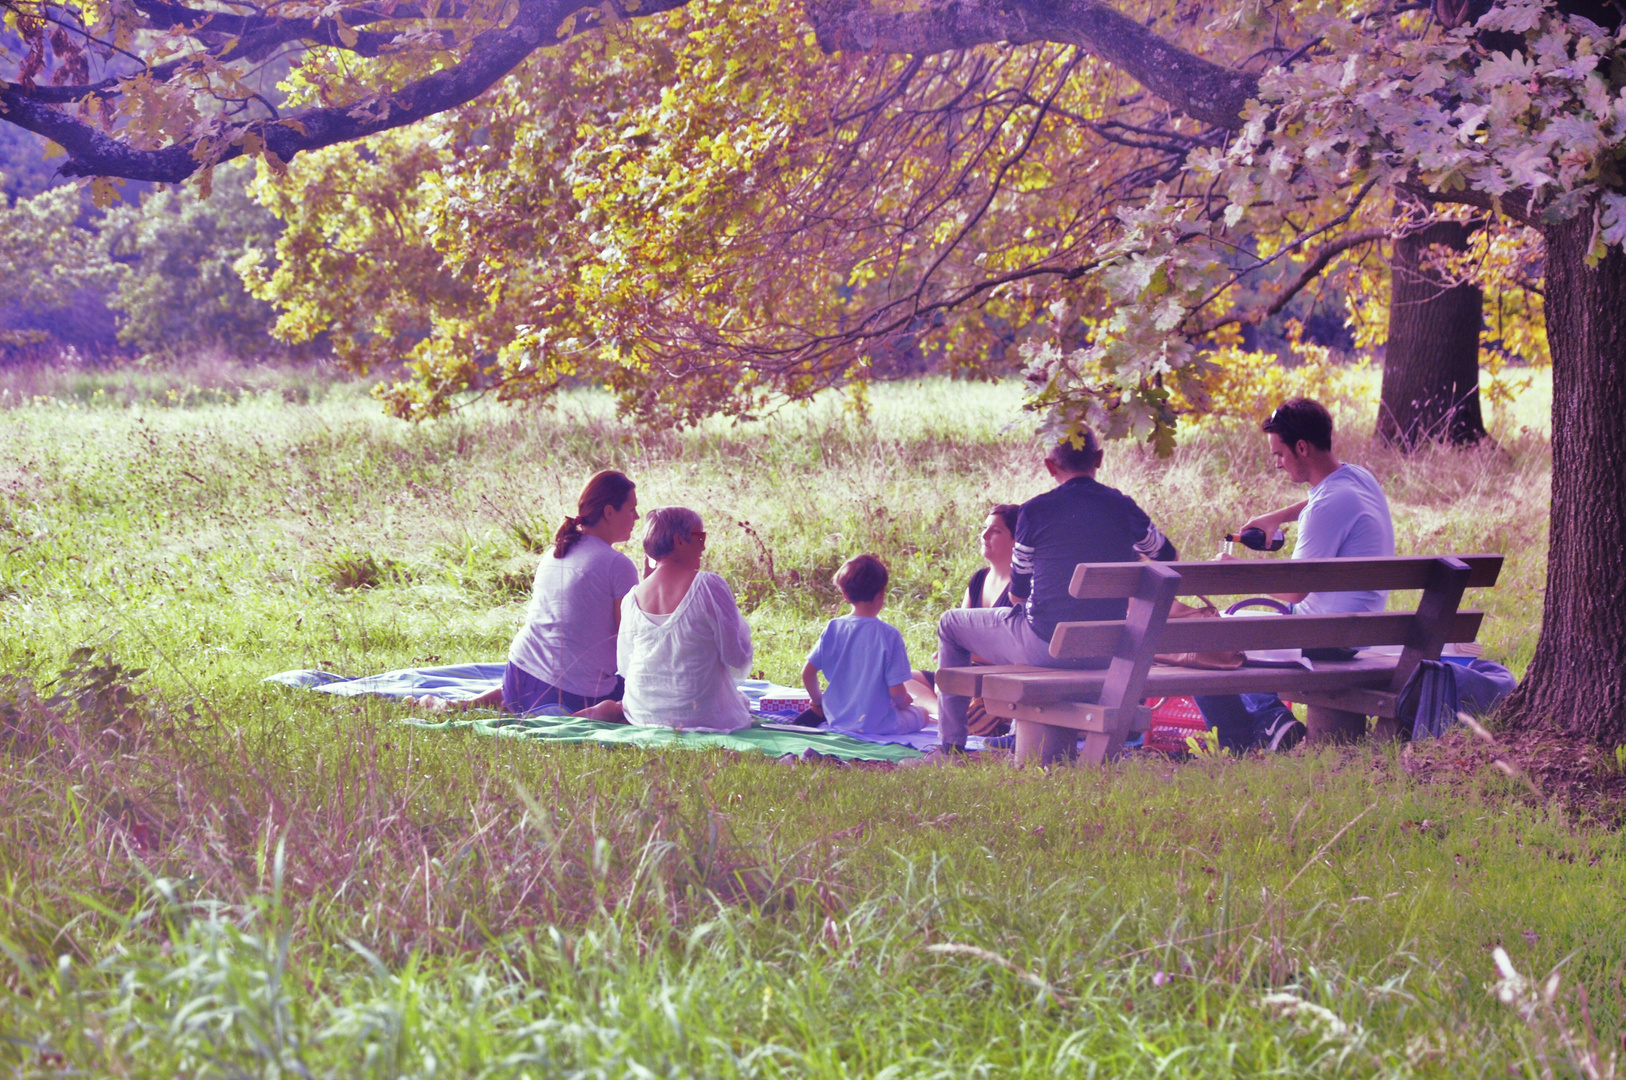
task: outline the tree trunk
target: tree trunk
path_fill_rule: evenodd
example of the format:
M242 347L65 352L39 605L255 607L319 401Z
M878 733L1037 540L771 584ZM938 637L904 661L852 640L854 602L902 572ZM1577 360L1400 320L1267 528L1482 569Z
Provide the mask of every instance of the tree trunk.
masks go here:
M1586 212L1545 229L1547 334L1553 362L1551 525L1542 629L1531 665L1507 707L1525 725L1550 727L1609 749L1626 742L1626 317L1626 255L1614 246L1596 268L1585 265L1593 227L1593 214Z
M1391 301L1377 434L1386 442L1409 450L1422 442L1444 439L1455 445L1476 442L1485 435L1479 400L1479 340L1482 320L1483 292L1473 283L1450 285L1423 260L1431 244L1463 251L1473 228L1467 223L1442 220L1395 241L1391 265Z

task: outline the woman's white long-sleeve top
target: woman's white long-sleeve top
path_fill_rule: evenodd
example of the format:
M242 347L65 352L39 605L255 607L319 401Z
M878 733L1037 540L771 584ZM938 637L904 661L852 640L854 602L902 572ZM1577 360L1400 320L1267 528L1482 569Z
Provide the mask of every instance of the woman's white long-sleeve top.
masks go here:
M715 573L699 570L682 602L658 624L638 607L635 590L624 597L617 646L618 668L625 680L624 709L628 722L648 726L667 726L686 730L731 731L750 726L749 708L737 684L749 674L752 657L751 633L726 582Z

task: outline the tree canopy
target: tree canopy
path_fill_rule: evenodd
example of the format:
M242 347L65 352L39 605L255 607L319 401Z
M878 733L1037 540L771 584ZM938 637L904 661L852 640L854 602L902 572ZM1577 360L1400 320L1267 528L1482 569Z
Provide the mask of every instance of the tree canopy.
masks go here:
M261 192L295 226L251 277L260 296L284 304L283 332L297 340L324 330L355 365L411 353L416 372L391 398L402 415L434 415L462 387L496 378L506 396L526 396L583 374L612 383L631 407L685 419L720 409L743 415L862 371L890 346L928 333L951 364L978 371L1020 338L1052 420L1167 440L1178 405L1203 405L1206 360L1237 328L1277 312L1331 264L1343 265L1356 298L1381 292L1372 245L1397 232L1393 196L1415 207L1455 203L1491 217L1479 253L1530 250L1522 224L1574 210L1598 182L1575 164L1610 138L1572 115L1593 69L1608 32L1530 1L1502 5L1471 27L1468 9L1236 2L1214 10L1178 3L1121 11L1101 3L958 3L896 7L828 0L746 6L714 0L577 7L536 2L432 5L171 4L7 4L13 76L0 90L5 119L54 138L66 151L65 174L178 181L245 153L294 176ZM1526 290L1498 309L1497 345L1529 355L1540 315ZM1505 280L1509 257L1460 268ZM428 116L434 131L401 131Z
M1099 62L1052 45L914 58L879 55L834 65L819 49L798 9L697 4L659 20L624 25L528 64L492 93L417 130L302 157L284 180L268 176L261 191L290 225L271 268L254 276L259 294L289 306L284 330L297 336L329 330L343 355L364 363L414 350L419 378L393 398L404 415L435 411L483 365L495 371L510 397L543 392L560 378L590 374L611 382L640 410L688 418L723 409L747 416L774 396L803 396L925 336L948 365L981 371L1056 296L1093 294L1091 247L1116 228L1113 206L1179 174L1181 157L1208 135L1142 94ZM407 267L443 268L450 275L432 284ZM359 302L327 286L341 276Z

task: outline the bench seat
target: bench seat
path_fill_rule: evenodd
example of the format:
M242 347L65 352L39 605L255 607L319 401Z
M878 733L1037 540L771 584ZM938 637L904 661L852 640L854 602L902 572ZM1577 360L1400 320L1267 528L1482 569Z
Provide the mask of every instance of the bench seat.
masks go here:
M978 665L959 668L939 668L935 675L936 688L948 693L968 697L979 697L982 693L982 680L989 675L1000 674L1019 674L1048 673L1055 670L1031 665ZM1070 670L1067 674L1080 674Z
M1267 665L1247 665L1239 669L1218 671L1154 664L1148 669L1144 696L1155 697L1264 692L1327 691L1388 684L1400 659L1394 655L1341 662L1316 662L1313 669ZM990 697L1004 701L1034 704L1090 699L1100 692L1108 676L1106 670L1059 669L1025 665L987 666L940 669L936 675L937 685L949 693L971 697Z
M1387 685L1396 671L1398 656L1315 664L1314 670L1301 667L1247 666L1233 670L1206 670L1157 664L1150 666L1143 688L1145 697L1328 690ZM1038 704L1089 699L1100 692L1106 681L1107 671L1075 671L1038 668L1026 673L992 674L982 678L982 696L1015 703Z

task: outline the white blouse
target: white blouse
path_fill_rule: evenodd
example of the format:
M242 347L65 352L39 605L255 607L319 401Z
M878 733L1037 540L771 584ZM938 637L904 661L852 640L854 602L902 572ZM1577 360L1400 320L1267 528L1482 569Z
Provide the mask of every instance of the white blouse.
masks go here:
M684 597L670 616L647 616L637 604L635 591L623 596L617 648L618 669L625 679L624 710L629 723L691 730L727 732L750 726L749 707L737 684L748 675L753 654L750 627L742 617L728 584L717 574L699 570Z

